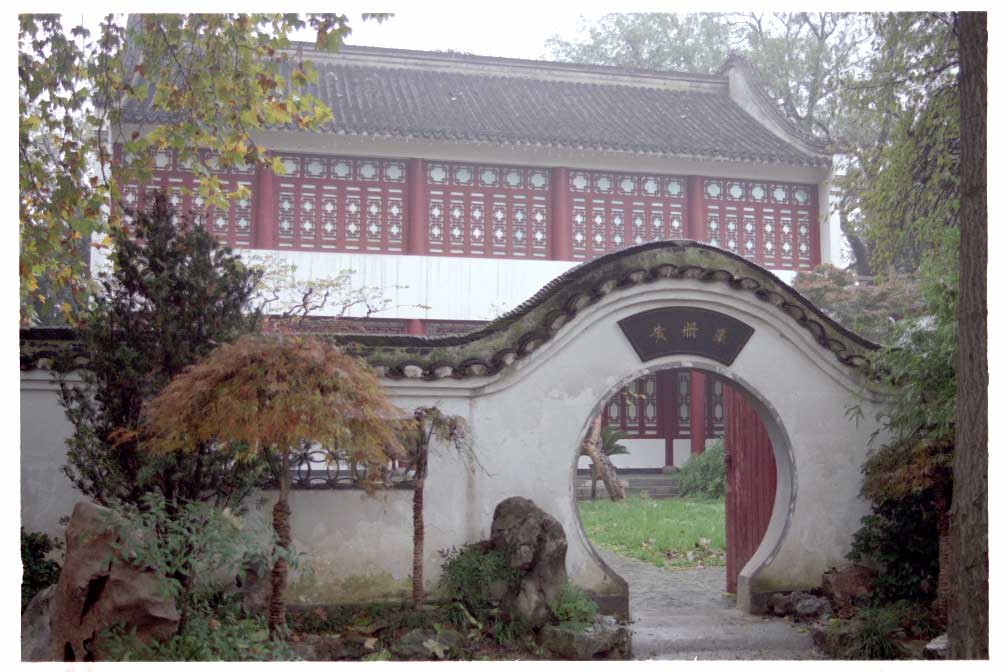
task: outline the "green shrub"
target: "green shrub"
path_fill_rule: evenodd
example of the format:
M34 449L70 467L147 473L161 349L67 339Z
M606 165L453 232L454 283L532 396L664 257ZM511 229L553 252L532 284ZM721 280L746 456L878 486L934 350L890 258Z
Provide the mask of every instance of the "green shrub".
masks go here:
M860 660L892 660L903 657L903 650L895 640L904 633L899 624L899 610L888 608L868 608L860 611L850 624L851 632L850 643L844 653L845 658Z
M21 558L23 569L23 574L21 592L21 611L23 612L33 597L42 590L58 581L61 567L57 562L47 557L52 551L62 549L63 545L61 541L40 532L27 533L22 526L21 531Z
M458 549L454 548L440 551L443 561L440 583L447 593L450 600L456 601L463 605L473 617L482 621L494 607L491 597L491 588L502 582L510 589L515 583L518 577L517 572L509 567L503 555L491 548L486 541L464 546Z
M881 571L874 581L873 599L877 605L904 599L919 602L933 600L936 596L939 567L938 556L938 515L931 500L925 495L916 495L898 499L888 499L873 503L871 514L861 519L861 528L854 534L849 559L857 561L869 559L879 565Z
M683 468L678 472L677 483L680 496L707 498L723 498L725 494L725 474L723 441L719 440L716 444L708 448L702 453L693 455Z
M557 598L549 603L550 611L559 623L586 626L594 622L597 614L598 608L597 604L579 588L573 584L567 583Z
M220 604L202 594L191 599L187 617L181 631L164 641L153 640L143 645L135 638L135 628L119 624L102 634L102 647L111 661L153 661L157 662L210 661L281 661L298 660L285 641L269 641L265 618L245 618L240 615L240 608L235 599Z
M231 445L201 442L185 453L155 454L140 445L141 408L174 377L222 344L259 329L259 311L251 309L262 273L245 265L240 256L219 244L207 231L181 216L175 218L163 193L155 196L148 211L133 213L128 226L112 227L109 270L98 273L94 279L99 287L75 335L89 366L75 369L84 384L78 384L62 373L59 377L62 405L74 432L67 441L67 461L63 471L81 494L99 504L112 507L117 501L139 507L146 493L160 491L171 510L187 501L205 501L221 508L240 506L266 468L264 460L237 460Z

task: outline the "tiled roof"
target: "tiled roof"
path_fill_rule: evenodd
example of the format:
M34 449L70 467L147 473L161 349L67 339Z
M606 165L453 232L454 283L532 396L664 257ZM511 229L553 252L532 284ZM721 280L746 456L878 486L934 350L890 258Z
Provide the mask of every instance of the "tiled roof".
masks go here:
M829 165L831 158L780 138L738 106L729 96L727 76L652 72L630 69L356 47L347 47L338 55L308 53L318 72L318 81L306 89L331 107L335 119L319 130L330 133L582 149L804 165ZM144 106L133 105L125 115L127 121L163 121L163 116Z

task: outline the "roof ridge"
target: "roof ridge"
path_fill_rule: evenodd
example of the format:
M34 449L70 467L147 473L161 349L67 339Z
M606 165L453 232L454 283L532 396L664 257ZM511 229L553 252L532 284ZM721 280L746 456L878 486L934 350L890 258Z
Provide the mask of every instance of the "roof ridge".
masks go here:
M730 52L724 64L719 68L718 73L722 74L734 67L739 67L751 85L754 100L762 109L783 124L786 130L811 149L818 152L824 152L828 151L829 144L811 133L780 106L770 93L769 86L759 70L752 63L748 58L737 52Z
M345 44L337 51L318 50L312 42L291 41L291 49L303 49L321 58L337 59L343 56L364 56L413 58L422 60L441 61L447 64L508 65L561 72L580 72L588 74L620 75L645 79L658 79L672 81L692 81L726 85L728 78L721 74L695 73L682 71L658 70L609 65L482 55L451 50L441 51L431 51Z

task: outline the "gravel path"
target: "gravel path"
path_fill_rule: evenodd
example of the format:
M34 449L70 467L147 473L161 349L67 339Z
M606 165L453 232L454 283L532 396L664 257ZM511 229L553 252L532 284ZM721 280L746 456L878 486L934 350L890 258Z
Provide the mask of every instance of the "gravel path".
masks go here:
M630 609L633 633L632 645L635 659L686 660L750 660L821 659L812 647L811 635L779 619L767 618L743 613L736 608L733 597L724 593L724 567L669 570L663 569L601 549L597 549L609 566L628 581L630 592Z

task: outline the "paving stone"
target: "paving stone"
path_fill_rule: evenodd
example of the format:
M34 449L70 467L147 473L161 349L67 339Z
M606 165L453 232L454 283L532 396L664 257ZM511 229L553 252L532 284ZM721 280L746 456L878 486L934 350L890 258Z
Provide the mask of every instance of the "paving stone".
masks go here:
M814 649L810 633L780 620L743 613L735 607L734 597L725 593L725 567L694 569L663 569L598 548L605 562L628 582L630 590L630 611L632 622L633 654L636 659L681 660L753 660L822 659Z

